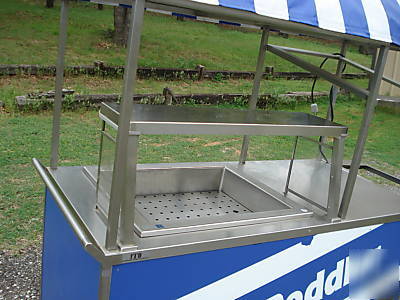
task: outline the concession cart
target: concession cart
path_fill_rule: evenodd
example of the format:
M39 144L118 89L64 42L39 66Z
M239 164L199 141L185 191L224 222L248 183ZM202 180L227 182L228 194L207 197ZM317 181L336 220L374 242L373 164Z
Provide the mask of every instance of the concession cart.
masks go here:
M400 195L358 175L369 128L377 101L381 80L400 86L398 82L383 75L388 50L400 50L400 2L396 0L147 0L106 0L98 3L133 7L121 103L102 103L99 113L101 124L98 166L58 166L58 159L64 63L69 1L62 0L50 167L46 167L36 159L32 160L46 187L41 299L208 299L212 300L235 299L305 300L326 299L350 299L351 295L373 295L367 299L398 296L400 245ZM262 32L252 93L247 110L183 106L134 104L133 98L144 13L146 9L160 10L193 17L202 21L213 20L258 26ZM325 119L313 114L255 109L263 76L266 50L332 83L329 108ZM213 162L137 164L140 135L238 135L244 137L239 162ZM343 163L344 144L349 128L333 121L333 112L339 87L365 99L365 109L352 160L348 165ZM290 136L294 143L291 160L247 161L247 154L251 136ZM335 54L272 45L268 41L270 30L278 30L341 42L340 52ZM346 51L350 44L362 45L375 49L371 65L367 67L346 58ZM370 74L369 88L365 89L351 83L341 77L345 63ZM319 154L313 159L299 159L296 152L299 142L304 140L313 142ZM306 61L304 54L337 61L337 70L334 74ZM368 285L363 287L355 274L357 258L355 251L365 251L364 259ZM381 266L378 276L370 273L366 265ZM399 179L375 170L380 175L399 183ZM327 160L324 152L333 154Z

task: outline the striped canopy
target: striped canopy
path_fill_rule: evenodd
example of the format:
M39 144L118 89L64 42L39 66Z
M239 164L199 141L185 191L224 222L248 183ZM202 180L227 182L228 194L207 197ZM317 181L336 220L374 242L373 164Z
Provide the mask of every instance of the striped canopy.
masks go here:
M374 40L391 43L400 46L400 0L186 0L179 3L186 3L194 2L201 4L213 5L250 12L262 16L300 23L335 32L357 36ZM130 6L133 0L81 0L84 1L115 5ZM170 1L162 0L152 0L153 3L166 4Z
M249 11L264 16L301 23L336 32L359 36L375 40L392 43L400 46L400 0L189 0L192 1L242 10Z

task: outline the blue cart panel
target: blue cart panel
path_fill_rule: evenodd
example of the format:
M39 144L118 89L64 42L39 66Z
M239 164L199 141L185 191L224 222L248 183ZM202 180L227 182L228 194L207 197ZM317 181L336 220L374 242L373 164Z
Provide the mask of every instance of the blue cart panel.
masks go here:
M114 266L111 285L111 299L208 299L213 300L236 299L289 300L346 299L349 295L349 255L353 249L387 249L398 265L400 254L400 223L397 222L319 234L311 237L298 238L206 252L145 261Z
M46 191L45 213L43 247L41 300L73 300L83 299L85 300L98 299L98 291L100 278L101 266L93 257L86 252L58 207L49 191Z

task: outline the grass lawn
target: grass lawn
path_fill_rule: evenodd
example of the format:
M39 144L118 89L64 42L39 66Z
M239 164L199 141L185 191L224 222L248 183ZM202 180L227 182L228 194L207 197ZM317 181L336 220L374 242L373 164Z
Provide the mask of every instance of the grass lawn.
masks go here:
M260 36L260 32L232 30L212 24L189 21L182 22L170 17L151 14L146 14L144 24L139 65L153 67L178 67L193 68L199 63L210 69L253 70L255 69ZM15 0L13 1L0 1L0 20L8 20L0 23L0 64L55 64L58 37L59 7L52 9L46 9L42 0ZM67 65L86 64L91 64L96 60L102 60L109 64L124 65L125 50L114 45L109 37L113 26L113 19L112 8L106 6L102 11L96 9L96 5L79 1L75 3L71 1L69 29L69 40L66 59ZM309 40L306 44L302 38L285 39L272 34L270 43L303 48L331 53L339 51L340 45ZM266 65L274 66L276 71L302 71L274 55L268 53L266 60ZM357 48L351 48L348 57L366 65L370 65L370 57L358 53ZM319 64L322 59L308 56L307 60ZM334 70L334 62L328 61L326 68ZM349 67L348 72L355 70Z

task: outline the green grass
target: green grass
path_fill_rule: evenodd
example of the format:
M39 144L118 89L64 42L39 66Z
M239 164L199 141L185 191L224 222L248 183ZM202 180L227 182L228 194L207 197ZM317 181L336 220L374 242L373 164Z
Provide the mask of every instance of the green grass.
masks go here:
M146 14L142 38L139 65L154 67L180 67L193 68L199 63L211 69L254 70L259 46L260 32L225 29L217 25L190 21L181 22L171 17L151 14ZM52 9L44 8L43 1L33 0L16 0L12 1L0 1L0 20L8 20L0 23L0 63L5 64L17 63L30 64L55 64L57 51L59 7ZM113 27L113 18L112 9L107 7L102 11L97 10L93 4L83 3L78 1L78 3L71 2L69 29L69 38L66 61L68 65L77 64L91 64L96 60L102 60L109 64L124 65L125 51L113 44L108 36ZM285 39L272 34L270 43L303 48L331 53L339 51L340 47L336 44L309 40L305 43L303 38L295 38ZM300 69L273 55L269 52L266 58L266 65L274 66L276 71L299 71ZM357 53L356 48L350 48L348 56L352 59L369 66L370 57ZM319 64L322 59L315 57L307 57L308 61ZM334 70L334 62L328 61L326 68ZM349 67L347 71L355 71Z
M48 166L50 150L51 112L45 112L36 114L16 113L0 113L0 176L1 180L0 197L0 249L17 250L35 244L41 239L44 187L31 164L32 157L38 158ZM238 159L242 139L236 136L144 136L140 140L140 150L139 159L140 163L199 161L225 161ZM61 151L60 157L61 165L93 165L97 163L99 140L98 128L100 124L96 110L80 110L72 112L65 112L62 120ZM397 152L400 147L400 125L398 115L378 110L371 126L365 153L364 160L380 168L398 175L400 168L400 157ZM249 154L249 160L286 159L290 157L293 138L287 137L252 137ZM350 160L362 116L363 102L341 96L336 111L337 122L348 125L350 134L346 141L345 158ZM300 145L299 158L313 157L316 152L316 146L303 141ZM309 105L301 102L292 109L298 111L309 111ZM326 109L326 98L318 102L322 112ZM280 108L288 110L287 105Z

